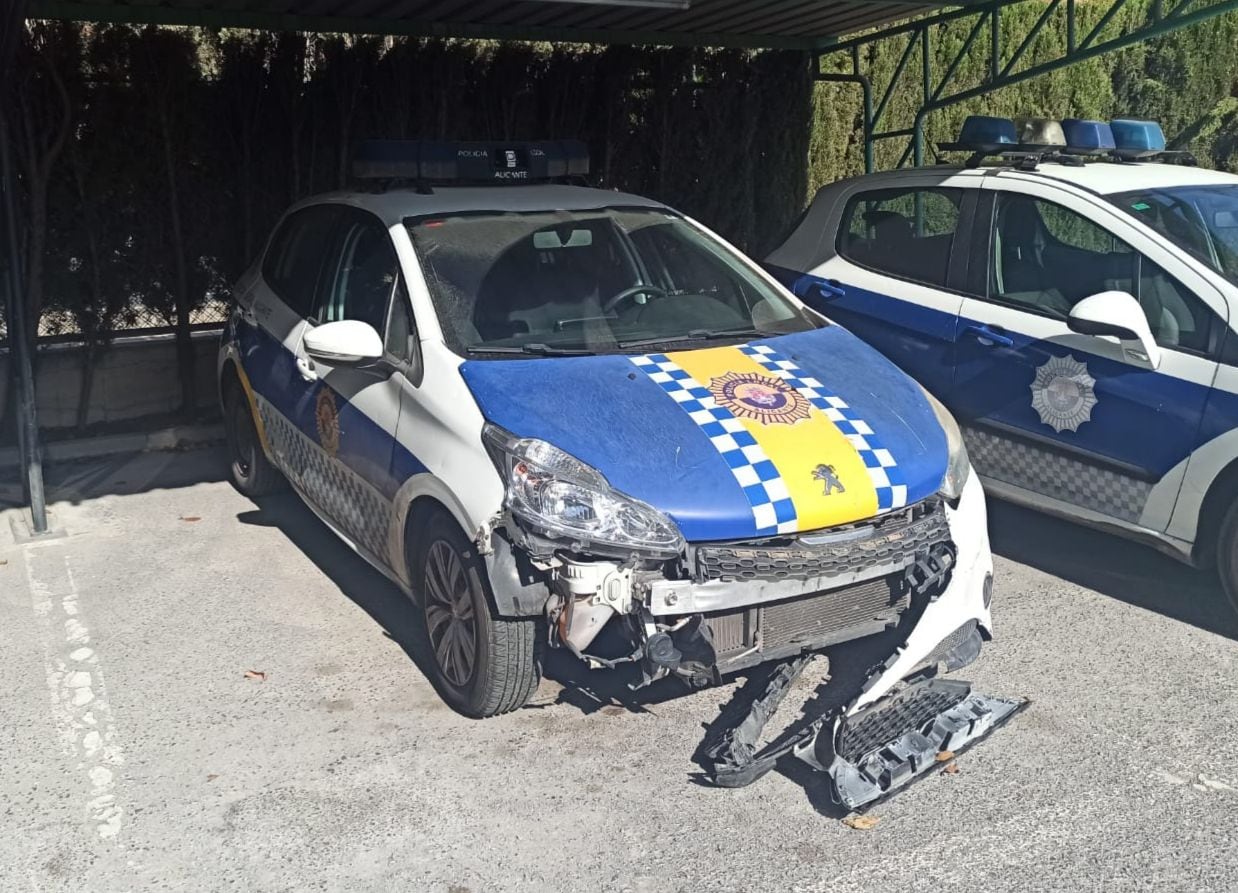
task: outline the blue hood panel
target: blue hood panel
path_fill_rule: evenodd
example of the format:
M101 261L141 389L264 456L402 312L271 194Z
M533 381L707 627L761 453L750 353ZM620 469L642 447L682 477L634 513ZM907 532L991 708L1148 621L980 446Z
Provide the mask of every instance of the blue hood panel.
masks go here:
M486 419L518 436L546 440L599 470L615 488L648 503L671 516L689 542L755 537L752 505L724 459L699 425L626 355L517 360L466 361L459 369ZM945 436L918 386L882 356L839 327L832 327L760 341L795 361L805 375L817 378L867 422L897 461L908 489L908 505L930 495L938 489L948 463Z

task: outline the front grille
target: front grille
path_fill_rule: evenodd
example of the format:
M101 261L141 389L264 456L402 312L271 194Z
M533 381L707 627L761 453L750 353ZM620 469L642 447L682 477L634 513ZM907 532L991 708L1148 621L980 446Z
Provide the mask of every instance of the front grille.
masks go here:
M969 693L969 685L939 680L931 680L908 689L863 713L849 719L843 724L837 746L839 755L854 764L868 753L909 732L920 730L941 713L960 703Z
M859 574L879 568L885 573L911 565L915 553L926 551L932 545L949 539L948 524L940 500L932 499L876 520L790 537L777 537L751 542L705 544L694 548L697 581L800 580ZM837 541L814 544L806 542L816 536L823 537L839 536Z
M807 647L823 647L878 632L897 622L898 616L909 604L909 596L898 577L884 577L849 586L742 609L706 614L705 619L711 631L719 665L725 670L727 662L755 649L762 659Z

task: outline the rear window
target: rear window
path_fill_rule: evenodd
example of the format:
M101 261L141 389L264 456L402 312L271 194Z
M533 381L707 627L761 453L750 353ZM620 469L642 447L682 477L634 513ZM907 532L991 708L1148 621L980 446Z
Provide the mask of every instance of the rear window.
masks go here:
M949 259L959 222L963 191L959 189L935 188L877 190L858 194L849 200L844 210L837 249L841 256L868 269L932 286L945 287Z

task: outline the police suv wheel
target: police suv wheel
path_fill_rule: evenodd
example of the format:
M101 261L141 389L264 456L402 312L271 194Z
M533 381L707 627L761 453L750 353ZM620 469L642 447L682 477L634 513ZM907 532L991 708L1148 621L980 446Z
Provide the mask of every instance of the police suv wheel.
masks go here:
M225 426L230 462L231 481L242 494L250 497L259 497L282 489L285 483L281 474L268 460L261 445L249 401L238 384L232 383L228 387L225 397Z
M419 537L414 563L414 583L422 611L437 689L449 706L468 717L484 718L506 713L523 706L535 692L541 679L536 620L493 617L487 595L485 566L476 549L450 517L439 512Z
M1216 549L1216 557L1217 567L1222 586L1234 609L1238 612L1238 502L1234 502L1227 511L1220 526Z

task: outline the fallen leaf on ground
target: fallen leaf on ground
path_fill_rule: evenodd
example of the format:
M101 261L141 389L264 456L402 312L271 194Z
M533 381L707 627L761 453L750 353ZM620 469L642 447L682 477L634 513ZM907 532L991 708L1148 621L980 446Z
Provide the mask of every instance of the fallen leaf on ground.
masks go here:
M251 669L244 672L244 678L252 680L265 681L267 675L265 671L252 670Z
M943 774L947 774L954 775L959 773L959 768L956 762L953 761L944 766L943 771L942 769Z
M878 817L867 815L850 815L841 820L843 824L855 830L871 830L881 821Z
M218 778L218 774L208 774L206 778L207 782L211 782Z
M935 760L938 762L947 762L953 759L955 755L953 751L945 750L937 753Z
M197 522L201 520L201 516L183 516L179 519L184 522Z

